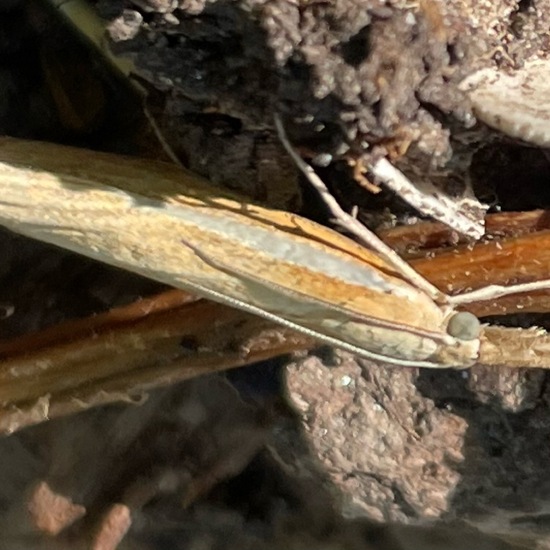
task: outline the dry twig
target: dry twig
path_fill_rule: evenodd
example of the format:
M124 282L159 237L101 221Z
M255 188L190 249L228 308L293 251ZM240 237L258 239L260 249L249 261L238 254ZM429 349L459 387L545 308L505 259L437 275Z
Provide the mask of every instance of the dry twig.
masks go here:
M28 425L114 401L139 402L146 391L204 374L236 367L311 346L312 340L239 311L202 300L189 303L189 295L179 291L168 292L123 308L118 308L104 315L76 321L64 323L33 335L24 336L1 345L4 358L0 363L0 399L3 405L0 409L0 432L10 433Z

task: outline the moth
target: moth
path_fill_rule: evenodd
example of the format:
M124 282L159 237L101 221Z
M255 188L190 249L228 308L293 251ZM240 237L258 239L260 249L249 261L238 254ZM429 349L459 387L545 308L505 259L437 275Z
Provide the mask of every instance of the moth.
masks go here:
M374 253L347 237L297 215L252 204L245 199L217 188L199 177L171 164L90 151L48 143L0 138L0 224L17 232L263 317L369 359L387 364L427 367L468 367L475 363L480 352L479 323L473 315L455 310L457 304L470 298L447 297L384 248ZM490 289L492 295L519 289Z

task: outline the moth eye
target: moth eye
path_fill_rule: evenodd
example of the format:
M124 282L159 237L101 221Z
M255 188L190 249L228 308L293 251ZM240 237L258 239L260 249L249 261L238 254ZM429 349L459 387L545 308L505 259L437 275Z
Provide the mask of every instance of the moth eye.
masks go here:
M451 318L447 326L447 333L451 336L458 339L468 341L478 338L480 332L481 326L480 322L476 316L468 312L457 312Z

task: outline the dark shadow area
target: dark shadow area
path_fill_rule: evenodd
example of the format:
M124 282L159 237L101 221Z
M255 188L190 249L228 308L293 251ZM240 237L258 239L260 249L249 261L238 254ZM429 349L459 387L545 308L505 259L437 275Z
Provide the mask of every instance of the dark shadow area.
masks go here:
M496 529L505 532L513 530L544 534L549 530L545 520L550 492L547 471L550 458L550 420L548 416L548 376L545 372L475 369L470 372L439 372L421 371L417 381L417 387L423 396L432 400L438 409L463 418L467 423L467 429L463 438L463 460L453 466L460 475L460 479L453 492L448 517L454 519L458 517L481 523L492 517Z

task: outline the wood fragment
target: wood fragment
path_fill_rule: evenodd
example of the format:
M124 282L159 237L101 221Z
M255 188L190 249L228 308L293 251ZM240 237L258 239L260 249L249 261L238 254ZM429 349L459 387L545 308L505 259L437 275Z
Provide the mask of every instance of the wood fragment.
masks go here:
M0 399L4 406L0 408L0 433L11 433L22 427L115 401L138 403L149 390L181 381L203 374L241 366L275 356L310 347L313 340L236 310L203 300L191 302L188 293L173 290L88 319L75 321L75 333L71 337L71 322L1 344L3 358L0 364Z
M538 328L523 329L504 328L492 326L484 328L481 337L482 341L480 359L481 364L489 365L504 366L508 368L550 368L550 335L545 330Z
M115 550L130 528L132 523L131 512L129 508L123 504L114 504L108 511L103 518L98 529L91 546L91 550Z
M412 250L410 262L415 269L441 290L455 296L495 284L505 286L546 281L550 276L550 216L548 211L540 210L526 213L501 213L487 216L488 239L474 244L461 244L450 247L448 230L439 224L425 222L412 226L406 226L384 232L383 237L385 241L392 244L400 243L401 252L407 249ZM479 300L462 307L478 316L501 315L522 312L537 312L542 313L550 311L550 290L536 290L487 300Z
M50 536L55 536L86 514L86 510L83 506L73 503L71 499L55 492L51 489L47 482L43 481L37 484L32 491L27 506L28 511L31 516L33 523L38 530Z
M370 171L377 179L394 192L401 198L424 215L432 217L448 226L458 233L473 239L478 239L482 237L485 231L483 221L487 206L480 203L473 195L455 199L440 191L430 181L418 181L413 184L407 177L389 162L386 158L382 158L370 166Z
M424 256L429 252L437 253L438 249L461 244L467 244L471 243L470 239L458 234L454 231L440 222L424 221L411 225L404 225L379 232L379 236L401 256L408 260ZM484 240L496 238L517 237L530 233L550 228L550 211L540 209L526 212L506 212L487 215L485 221L486 232Z
M549 108L550 92L550 61L538 59L524 63L522 67L509 73L500 68L485 68L468 77L460 86L469 93L476 118L507 135L544 148L550 146L550 132L548 121L550 114Z
M140 94L145 95L144 89L134 79L130 78L135 72L135 66L131 59L114 55L109 48L105 30L105 25L94 9L87 2L80 0L47 0L66 20L71 25L76 29L81 37L89 42L107 62L118 72L122 75L127 78L128 81Z

